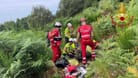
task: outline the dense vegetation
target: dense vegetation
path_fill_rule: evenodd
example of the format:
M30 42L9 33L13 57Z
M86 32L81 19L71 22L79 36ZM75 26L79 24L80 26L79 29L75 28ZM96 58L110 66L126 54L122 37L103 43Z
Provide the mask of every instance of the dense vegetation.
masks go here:
M79 20L82 16L87 18L89 23L93 25L94 29L94 39L95 39L100 42L100 48L96 51L98 56L97 57L96 61L92 62L91 63L88 68L88 72L86 76L86 78L134 78L138 77L138 60L137 62L138 57L137 55L138 49L138 28L137 30L138 23L137 25L138 17L138 0L124 0L124 2L126 6L128 15L130 16L134 16L134 18L133 22L130 27L123 29L125 30L116 31L116 26L112 25L110 17L110 15L114 15L118 13L119 6L119 2L123 0L61 0L60 4L59 5L59 10L57 11L57 15L52 15L52 13L47 9L42 6L38 6L33 8L33 10L31 14L23 18L17 20L16 22L12 21L8 21L3 24L0 25L0 78L43 78L43 73L49 69L51 65L50 61L51 57L51 50L47 47L46 46L46 37L45 35L47 31L53 27L53 23L56 21L61 21L63 24L63 31L65 27L67 22L70 21L72 22L75 28L77 28L79 24Z
M50 66L48 62L51 58L51 53L49 49L47 48L45 48L45 36L44 32L37 31L33 31L29 30L27 31L18 32L10 31L4 31L0 32L0 61L1 75L0 73L1 78L21 78L30 77L34 78L36 75L36 78L38 78L40 73L48 69L49 65Z

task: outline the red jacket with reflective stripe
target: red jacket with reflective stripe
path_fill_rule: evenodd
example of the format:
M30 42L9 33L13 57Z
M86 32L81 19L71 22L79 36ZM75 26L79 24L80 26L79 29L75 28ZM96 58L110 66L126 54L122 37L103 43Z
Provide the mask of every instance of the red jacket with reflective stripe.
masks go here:
M91 39L91 34L92 30L93 30L91 25L83 25L79 27L78 31L81 35L81 38L84 39Z
M48 38L51 42L52 43L59 43L60 45L61 41L55 41L54 38L57 37L61 36L60 32L58 28L55 28L49 32L48 33Z

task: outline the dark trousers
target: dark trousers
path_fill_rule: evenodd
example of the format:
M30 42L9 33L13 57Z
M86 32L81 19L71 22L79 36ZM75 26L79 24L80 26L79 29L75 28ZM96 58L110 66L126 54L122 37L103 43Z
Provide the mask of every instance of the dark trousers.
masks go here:
M69 38L67 37L65 37L65 43L68 43L69 42Z

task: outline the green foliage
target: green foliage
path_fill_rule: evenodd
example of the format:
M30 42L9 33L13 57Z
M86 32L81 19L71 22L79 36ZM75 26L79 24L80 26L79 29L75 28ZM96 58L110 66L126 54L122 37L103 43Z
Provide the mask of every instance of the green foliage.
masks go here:
M135 19L134 22L135 20L134 24L136 24L136 20L138 20L138 8L137 10L138 6L138 1L136 0L132 0L129 2L128 13L130 16L134 16Z
M86 78L90 78L93 77L95 78L100 76L100 77L103 77L103 78L110 78L110 76L109 76L109 70L108 71L107 64L104 63L104 61L101 60L99 60L98 59L94 62L94 66L92 64L90 65L91 67L88 68L88 71L89 71L88 74L86 75ZM93 67L93 69L90 68ZM90 74L90 73L92 73ZM95 73L95 74L94 73ZM93 74L94 74L94 75Z
M4 30L5 29L3 24L0 24L0 31Z
M117 39L120 47L124 49L131 49L135 47L135 46L137 46L132 43L136 42L136 38L134 37L136 37L136 33L134 29L131 27L124 30L125 31L120 31L118 34L118 38Z
M53 77L54 78L61 78L61 76L57 73L55 73Z
M25 30L29 29L28 22L28 17L24 17L26 18L17 19L16 22L16 24L15 27L16 25L15 30L18 31Z
M76 15L76 14L81 12L82 10L91 6L91 5L95 5L99 3L98 2L97 0L84 0L86 1L82 0L61 0L59 6L59 10L57 12L57 16L63 17L61 16L65 17L72 16Z
M138 25L137 23L138 19L137 17L138 17L137 9L136 9L138 5L138 3L135 3L134 6L131 7L131 5L128 9L128 13L131 17L132 19L132 15L134 17L132 21L132 25ZM134 0L130 1L132 2Z
M34 28L37 29L43 29L45 25L52 21L54 17L53 16L51 12L47 9L46 9L42 6L37 6L39 7L34 7L32 12L30 16L28 18L28 22L29 28L34 29Z
M82 11L83 12L77 15L73 18L74 20L72 21L79 21L81 19L79 18L86 17L89 23L96 20L96 19L99 15L100 14L99 9L98 11L96 7L90 7L86 9Z
M8 21L4 23L4 29L7 30L14 30L15 26L15 22L13 21Z
M10 56L2 51L0 51L0 67L9 67L11 63L13 60L12 56ZM6 61L5 62L5 60L6 60Z
M98 18L97 21L92 24L94 28L94 38L99 41L103 39L110 37L109 36L114 34L115 33L115 29L112 25L111 20L110 22L110 17L108 16L106 17Z
M91 78L91 77L95 78L99 77L106 78L118 78L118 77L127 75L125 71L126 71L128 66L133 64L132 61L132 57L134 57L134 52L128 51L122 50L124 49L119 48L116 42L113 41L115 40L109 39L104 41L103 42L100 46L101 48L102 49L98 50L97 54L98 52L98 56L96 60L97 61L92 62L88 68L88 72L86 76L86 78Z
M83 9L83 5L84 1L82 0L68 0L64 1L66 0L61 0L59 6L59 11L57 12L57 16L64 16L64 17L68 16L72 16L79 12ZM77 5L78 4L80 5ZM75 9L74 10L74 8L75 8Z
M6 68L5 72L2 73L3 77L1 78L24 78L32 75L32 78L33 78L33 73L38 73L38 74L48 69L50 65L49 61L51 58L51 51L47 48L45 48L45 36L44 32L38 31L32 31L18 32L20 34L16 34L17 32L14 32L11 31L7 32L0 32L0 47L1 52L0 55L0 68Z
M106 10L104 9L108 9L112 10L114 7L113 3L116 1L112 0L101 0L99 3L99 8L103 9Z
M52 27L53 29L54 23L55 21L59 21L63 24L62 30L63 32L65 27L66 27L67 22L71 22L76 29L80 22L79 23L80 18L85 17L87 18L88 22L89 23L93 25L94 29L94 38L99 41L101 41L100 48L97 52L97 57L96 61L92 62L88 68L88 72L86 76L86 78L92 78L90 77L97 78L134 78L133 75L128 73L127 71L127 67L133 65L134 65L134 61L132 61L133 58L135 53L133 50L138 44L138 43L136 43L138 39L137 20L138 22L137 9L138 5L137 4L137 0L131 0L128 6L128 13L130 16L134 16L134 21L132 24L133 26L125 29L117 34L118 35L114 34L116 32L114 27L112 26L109 15L110 13L114 13L118 7L118 1L120 0L61 0L57 14L57 18L53 19L54 17L49 10L41 6L35 7L33 9L32 14L24 18L19 19L18 18L16 22L12 21L6 22L4 24L0 25L0 38L0 78L43 78L39 75L50 68L51 64L49 61L51 58L51 53L50 49L45 47L45 33L42 31L49 31ZM54 78L61 78L59 74L55 72ZM112 38L108 39L110 35L114 35ZM127 3L128 0L123 1ZM17 30L15 31L8 31L10 30ZM9 30L7 31L1 31L3 30ZM35 31L37 30L41 30L39 31ZM32 30L27 30L30 29Z
M129 73L124 76L120 76L117 78L137 78L132 74Z
M45 8L46 7L41 6L37 6L35 7L34 7L32 12L31 15L28 16L20 19L17 19L16 22L12 21L8 21L1 25L0 24L0 28L1 32L3 30L13 30L18 31L31 29L32 30L47 30L45 29L51 26L47 25L49 23L53 21L54 17L51 12L52 11L48 11L50 10Z

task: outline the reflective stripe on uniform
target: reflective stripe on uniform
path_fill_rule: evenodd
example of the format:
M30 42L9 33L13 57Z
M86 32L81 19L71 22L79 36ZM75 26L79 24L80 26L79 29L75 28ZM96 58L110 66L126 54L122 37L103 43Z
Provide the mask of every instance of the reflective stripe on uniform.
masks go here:
M86 35L82 35L81 38L90 38L90 34L84 34Z

